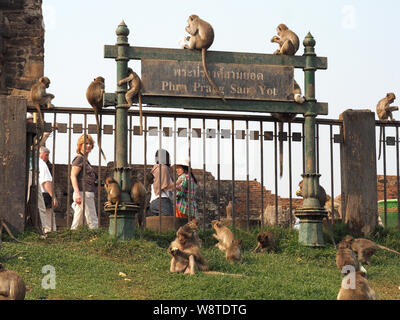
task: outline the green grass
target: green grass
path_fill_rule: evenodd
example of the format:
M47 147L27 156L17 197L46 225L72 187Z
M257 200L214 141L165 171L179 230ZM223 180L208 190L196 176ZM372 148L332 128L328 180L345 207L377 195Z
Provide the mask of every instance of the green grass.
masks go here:
M278 228L268 228L277 238L277 247L275 252L268 254L254 254L250 252L255 247L255 237L260 230L245 231L237 229L235 235L244 242L243 264L232 265L226 261L223 254L214 246L216 242L210 229L200 233L203 243L202 251L210 266L211 270L228 273L243 274L241 278L235 277L197 273L193 276L168 273L170 258L166 250L170 242L174 237L174 232L162 234L146 230L141 239L137 233L136 238L129 241L116 241L109 237L107 230L90 230L83 228L75 231L65 230L52 234L45 240L40 240L37 233L29 230L19 236L20 240L31 242L30 246L6 239L0 252L0 260L6 268L17 271L23 278L29 288L26 299L85 299L176 299L180 300L195 299L247 299L251 300L266 299L308 299L313 300L336 299L341 281L341 275L335 264L336 251L326 234L326 248L317 249L304 247L298 244L297 231ZM381 299L400 299L400 258L394 254L379 250L372 258L372 265L366 266L371 284ZM380 229L374 240L383 245L400 251L400 233L393 229ZM42 280L46 275L41 272L44 265L54 266L56 274L56 289L42 289ZM335 226L335 242L348 232L343 226ZM6 256L18 255L14 258L6 260ZM119 276L120 272L126 273L126 278Z

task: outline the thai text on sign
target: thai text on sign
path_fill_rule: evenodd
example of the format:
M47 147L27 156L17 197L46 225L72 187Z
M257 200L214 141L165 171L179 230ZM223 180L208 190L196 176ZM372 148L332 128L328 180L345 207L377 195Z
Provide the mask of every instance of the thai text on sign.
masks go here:
M257 65L237 64L215 63L207 63L208 73L216 86L226 98L233 99L260 100L293 101L293 82L294 74L293 67L283 66ZM163 96L200 97L211 98L219 98L218 94L214 91L211 85L206 78L201 62L166 60L153 60L143 59L141 76L143 85L142 90L142 95Z

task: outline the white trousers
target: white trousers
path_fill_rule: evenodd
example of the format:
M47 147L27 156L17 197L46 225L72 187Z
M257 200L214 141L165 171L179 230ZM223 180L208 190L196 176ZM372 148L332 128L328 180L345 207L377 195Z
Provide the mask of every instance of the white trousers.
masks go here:
M56 225L55 214L52 208L46 208L45 205L42 193L39 190L38 195L38 206L42 228L43 233L47 233L52 231L56 231Z
M97 212L96 212L94 192L85 192L85 216L89 229L94 229L98 228L98 223ZM80 192L82 199L82 203L78 205L75 201L75 192L73 198L74 201L71 206L74 210L74 215L71 227L71 231L76 229L83 224L83 192Z

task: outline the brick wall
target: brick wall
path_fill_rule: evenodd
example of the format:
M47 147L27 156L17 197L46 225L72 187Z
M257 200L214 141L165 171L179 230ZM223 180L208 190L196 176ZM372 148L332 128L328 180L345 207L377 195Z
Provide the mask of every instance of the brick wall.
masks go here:
M386 198L389 199L397 199L398 197L397 176L386 176ZM384 176L382 175L377 175L377 183L378 201L380 200L384 200Z
M216 218L218 206L216 196L216 188L217 182L211 173L207 172L203 175L203 170L194 168L193 172L198 182L199 188L197 196L199 207L199 211L203 212L203 197L204 175L206 183L206 203L207 221ZM55 210L59 219L65 219L66 212L70 211L70 221L72 221L72 209L67 209L67 199L69 178L67 165L56 165L54 177L56 194L61 205ZM251 180L249 183L249 206L251 219L258 219L261 214L261 184L257 181ZM235 210L237 216L246 216L247 181L235 181ZM225 209L232 197L232 180L220 180L220 203L221 215L225 217ZM275 196L268 190L264 186L263 190L264 202L264 210L268 205L275 206ZM101 177L103 181L106 176L113 176L113 163L111 162L106 166L101 167ZM143 181L143 165L133 165L133 171L135 176L141 181ZM278 204L284 208L289 208L289 199L283 199L278 197ZM101 188L101 211L107 195L103 187ZM293 209L302 205L302 199L293 199ZM102 220L102 226L107 224L107 219ZM150 170L152 166L147 166L146 171ZM72 187L70 187L71 197L73 192ZM96 172L99 169L94 165ZM97 207L97 193L95 194L96 200Z

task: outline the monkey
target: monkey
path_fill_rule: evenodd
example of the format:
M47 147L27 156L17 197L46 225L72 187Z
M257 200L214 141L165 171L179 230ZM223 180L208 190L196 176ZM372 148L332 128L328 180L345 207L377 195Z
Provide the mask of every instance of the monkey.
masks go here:
M202 246L202 241L199 237L198 233L199 227L199 223L197 219L195 218L194 218L180 228L182 228L181 232L185 232L188 236L192 236L194 242L200 247Z
M387 93L385 98L381 99L378 103L376 107L376 111L378 118L382 121L386 121L390 118L391 122L392 121L396 120L393 118L392 111L397 111L399 107L395 106L390 106L391 102L392 104L396 98L396 97L394 93ZM378 158L379 161L381 154L381 147L383 136L382 126L380 130L379 153Z
M47 77L40 77L38 81L31 87L30 94L30 99L37 110L40 119L41 125L42 130L44 130L44 121L43 116L41 112L41 106L45 106L49 109L50 109L54 107L50 101L56 97L52 94L46 92L47 87L48 89L50 84L50 79Z
M290 122L294 120L297 114L293 113L271 113L272 117L279 121L278 125L278 129L279 133L283 133L283 128L284 122ZM294 79L293 88L293 94L295 102L299 103L301 104L305 102L305 98L302 95L301 89L297 82ZM280 177L284 176L283 175L283 139L279 139L279 145L280 167Z
M325 190L322 186L319 185L318 193L317 197L321 208L324 208L325 204L327 200L327 196ZM298 185L299 187L299 188L296 192L296 196L303 197L302 191L303 193L303 180L301 180Z
M98 146L105 161L106 157L102 149L101 144L101 130L100 126L99 115L102 109L103 105L103 97L105 90L105 80L102 76L98 76L91 82L86 91L86 97L88 102L93 108L96 120L97 130Z
M211 25L207 22L201 19L197 15L193 14L187 19L188 25L184 28L191 36L189 37L188 42L184 44L184 48L201 50L202 58L202 64L204 73L209 82L213 88L225 103L227 103L223 95L213 82L207 70L206 65L206 51L212 44L214 40L214 31Z
M230 263L234 263L239 262L237 263L242 263L242 255L241 250L242 244L242 240L234 239L231 244L227 249L226 252L226 258Z
M222 224L222 222L214 219L211 223L214 230L217 233L212 236L219 241L216 245L221 251L226 251L226 259L230 262L242 262L241 252L241 248L242 242L239 240L235 239L233 234L231 230Z
M121 190L119 184L111 177L107 177L105 180L105 186L104 186L107 193L107 200L108 200L105 204L105 206L112 205L110 204L115 204L114 221L114 226L115 238L117 235L117 209L120 202L121 192Z
M185 274L189 274L194 275L197 270L204 271L208 271L209 269L207 262L201 253L199 247L193 239L192 234L184 231L181 226L176 233L176 239L172 241L168 249L168 252L171 256L170 271L171 273L178 272L182 272Z
M6 270L0 262L0 300L24 300L26 292L26 286L23 280L20 275L13 271Z
M275 249L275 239L271 232L267 231L268 232L260 232L257 237L257 244L256 248L251 252L256 253L259 249L260 253L264 253L265 251L269 252Z
M138 96L139 107L140 119L140 135L142 135L143 128L142 121L142 107L141 90L142 84L140 79L138 75L130 68L128 68L127 71L128 72L128 76L118 82L118 86L122 86L125 82L129 84L129 90L126 92L125 97L127 104L128 109L133 103L133 97Z
M292 31L284 24L279 24L276 29L278 36L274 36L271 40L272 43L277 43L279 44L279 48L273 53L276 55L295 55L299 48L299 39L297 35Z
M5 222L3 218L0 218L0 250L2 246L2 234L3 228L5 229L7 233L11 238L17 242L24 244L31 244L19 240L15 238L11 231Z
M137 216L139 226L142 226L144 217L144 209L146 204L147 196L147 192L144 186L140 181L135 178L133 179L132 180L132 185L130 193L131 198L132 202L139 205L139 212Z
M364 264L364 263L368 265L371 263L370 258L375 253L378 248L386 250L400 255L400 253L396 251L375 243L370 240L362 238L358 238L354 239L351 235L346 235L343 239L356 254L358 259L359 263Z
M359 271L347 274L342 280L342 284L339 292L336 300L378 300L377 296L375 292L371 287L363 272ZM354 286L354 288L351 288L353 284ZM354 279L354 283L352 283Z
M351 249L349 244L345 241L341 241L338 245L338 249L336 255L336 264L339 269L343 272L343 267L348 266L352 266L354 267L354 271L360 271L360 266L356 256L352 250Z

